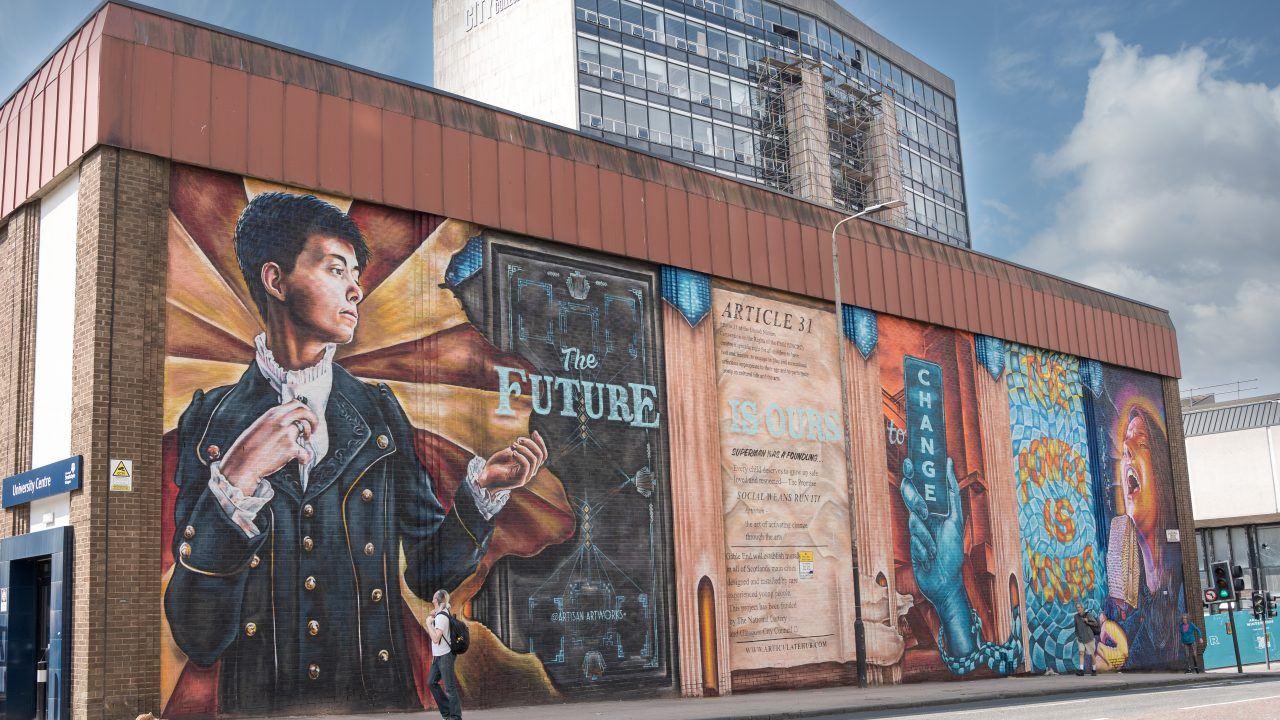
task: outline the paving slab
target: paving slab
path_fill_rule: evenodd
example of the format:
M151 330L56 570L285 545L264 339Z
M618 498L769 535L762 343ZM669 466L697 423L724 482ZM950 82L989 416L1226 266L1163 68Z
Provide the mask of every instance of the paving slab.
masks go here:
M899 709L968 702L1101 691L1119 691L1219 682L1232 678L1280 680L1277 674L1249 672L1242 675L1232 672L1195 675L1180 673L1107 673L1096 676L1052 675L918 683L860 689L852 687L745 693L719 698L683 698L669 697L637 700L580 702L464 711L467 720L562 720L566 718L607 718L611 720L792 720L844 712ZM369 715L324 716L324 720L367 720L392 717L396 720L433 720L441 716L433 710L406 713Z

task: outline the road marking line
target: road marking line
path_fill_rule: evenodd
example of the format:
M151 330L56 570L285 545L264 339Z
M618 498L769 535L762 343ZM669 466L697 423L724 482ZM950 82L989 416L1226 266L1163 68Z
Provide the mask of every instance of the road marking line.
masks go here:
M1185 710L1196 709L1215 706L1265 700L1269 699L1280 698L1280 695L1274 695L1256 698L1252 698L1208 704L1178 708L1181 710Z

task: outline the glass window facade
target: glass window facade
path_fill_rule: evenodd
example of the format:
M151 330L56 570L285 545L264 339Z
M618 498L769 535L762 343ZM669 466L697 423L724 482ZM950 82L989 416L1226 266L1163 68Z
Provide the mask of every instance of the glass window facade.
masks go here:
M907 229L954 245L970 246L962 166L954 99L879 55L836 28L783 5L757 0L620 0L576 0L580 128L587 133L734 177L790 190L776 114L779 105L767 80L772 68L800 63L820 69L827 113L851 92L884 94L893 97L898 131L896 163L901 174ZM831 143L831 169L853 185L857 170L845 170L858 143ZM857 193L835 191L833 204L851 209Z

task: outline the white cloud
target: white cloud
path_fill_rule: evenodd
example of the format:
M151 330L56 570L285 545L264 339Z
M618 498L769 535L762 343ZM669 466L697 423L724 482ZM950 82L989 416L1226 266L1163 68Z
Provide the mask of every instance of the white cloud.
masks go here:
M1280 191L1280 87L1235 82L1223 76L1232 58L1214 57L1198 46L1169 55L1148 55L1108 34L1097 37L1103 55L1091 72L1084 112L1066 141L1053 154L1038 159L1038 170L1048 176L1069 179L1071 190L1060 199L1054 222L1016 254L1018 261L1168 309L1178 330L1185 387L1256 377L1261 391L1280 391Z

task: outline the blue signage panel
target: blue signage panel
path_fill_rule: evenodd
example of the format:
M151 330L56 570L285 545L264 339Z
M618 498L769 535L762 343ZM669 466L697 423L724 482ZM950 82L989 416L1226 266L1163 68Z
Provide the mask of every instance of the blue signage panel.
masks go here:
M8 508L27 503L35 500L71 491L81 487L82 456L74 456L6 478L3 482L3 507Z
M1263 622L1254 619L1251 610L1239 610L1234 612L1242 665L1265 663L1268 649L1273 660L1280 657L1280 650L1277 646L1277 634L1280 630L1280 618L1268 619L1269 633L1264 635ZM1205 617L1207 641L1204 651L1204 665L1207 670L1235 666L1235 652L1230 633L1230 625L1226 613L1218 613Z
M909 356L904 356L904 376L907 431L909 446L908 461L912 469L911 480L932 515L945 516L949 515L948 482L946 475L947 447L941 367L934 363Z

